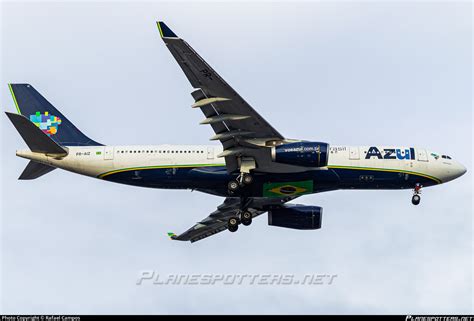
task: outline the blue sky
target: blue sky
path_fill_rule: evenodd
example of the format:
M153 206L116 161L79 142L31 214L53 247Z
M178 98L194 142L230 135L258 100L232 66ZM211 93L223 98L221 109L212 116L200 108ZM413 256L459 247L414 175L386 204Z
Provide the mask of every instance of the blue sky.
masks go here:
M330 144L420 146L450 155L468 168L467 174L452 182L424 190L420 207L411 206L411 191L339 191L302 197L297 203L324 207L323 229L314 231L298 231L269 227L263 215L249 227L233 234L225 232L195 244L168 241L166 231L181 232L213 211L222 199L196 192L143 189L104 182L58 170L33 181L16 181L27 162L14 156L25 144L6 118L0 123L2 136L1 291L1 313L421 313L472 313L473 300L472 257L472 3L388 2L246 3L197 2L159 3L135 2L41 3L3 2L1 7L1 63L0 102L3 110L15 110L6 84L10 82L30 82L86 134L104 144L204 144L212 134L210 127L197 125L203 116L192 108L191 86L160 39L154 21L163 19L179 35L186 39L252 106L286 137L330 142ZM266 274L338 274L331 286L179 286L135 285L141 270L154 270L161 274L233 273Z

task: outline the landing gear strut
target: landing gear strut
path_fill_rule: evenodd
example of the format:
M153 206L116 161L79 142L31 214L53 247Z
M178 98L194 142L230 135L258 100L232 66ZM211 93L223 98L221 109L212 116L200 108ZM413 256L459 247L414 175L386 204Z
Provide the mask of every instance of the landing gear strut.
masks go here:
M413 205L418 205L420 203L421 199L421 198L419 194L421 194L421 189L422 185L418 183L417 183L413 191L412 202Z
M243 188L245 185L249 185L253 183L253 177L250 173L256 168L256 163L254 157L247 157L243 156L238 158L237 163L238 161L238 166L240 173L236 179L229 182L228 185L228 189L229 195L233 195L237 192L239 188Z

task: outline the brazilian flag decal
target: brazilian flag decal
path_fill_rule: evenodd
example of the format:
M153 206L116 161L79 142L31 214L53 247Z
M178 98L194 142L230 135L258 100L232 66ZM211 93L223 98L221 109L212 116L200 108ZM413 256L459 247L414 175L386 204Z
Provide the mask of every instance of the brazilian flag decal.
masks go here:
M264 183L263 188L263 197L272 197L293 196L307 194L313 192L313 183L312 179L307 181L292 182L270 183Z

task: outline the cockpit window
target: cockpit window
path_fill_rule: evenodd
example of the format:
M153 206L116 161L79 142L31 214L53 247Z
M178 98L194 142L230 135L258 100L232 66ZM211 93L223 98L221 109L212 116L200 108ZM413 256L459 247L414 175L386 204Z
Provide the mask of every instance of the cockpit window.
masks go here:
M440 156L444 159L448 159L450 160L453 158L449 157L451 156L445 155Z

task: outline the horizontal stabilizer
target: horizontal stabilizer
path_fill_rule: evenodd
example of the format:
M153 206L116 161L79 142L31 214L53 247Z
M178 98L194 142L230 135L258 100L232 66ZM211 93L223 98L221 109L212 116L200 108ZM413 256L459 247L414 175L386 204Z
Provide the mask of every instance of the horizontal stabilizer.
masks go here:
M56 155L60 156L63 155L67 155L68 151L60 146L49 137L33 123L25 117L21 115L12 113L6 112L6 114L26 143L31 150L31 151L40 153Z
M30 161L18 179L21 180L30 180L38 178L50 172L56 168L54 167L39 163L34 161Z

